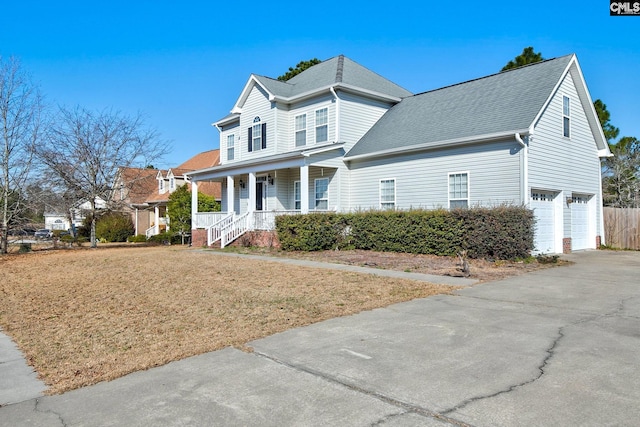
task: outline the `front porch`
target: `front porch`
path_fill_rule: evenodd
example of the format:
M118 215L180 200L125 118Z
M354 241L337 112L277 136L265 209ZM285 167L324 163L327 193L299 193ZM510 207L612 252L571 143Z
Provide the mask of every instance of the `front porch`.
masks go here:
M252 231L260 231L273 232L275 229L275 220L277 216L284 215L297 215L303 213L299 210L284 210L282 211L258 211L248 212L242 215L238 215L234 213L221 212L209 213L198 213L192 219L192 234L197 235L199 230L203 230L206 235L206 239L199 244L213 245L219 241L222 248L223 248L247 232Z

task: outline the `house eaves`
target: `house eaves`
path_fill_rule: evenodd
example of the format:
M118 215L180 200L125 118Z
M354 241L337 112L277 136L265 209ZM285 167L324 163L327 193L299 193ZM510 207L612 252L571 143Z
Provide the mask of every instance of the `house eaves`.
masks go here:
M271 102L279 102L287 104L291 104L296 102L300 102L317 96L326 93L331 93L331 89L338 90L355 94L363 95L369 98L389 102L396 103L400 102L402 98L393 96L379 92L374 91L361 88L352 85L341 83L337 83L335 84L329 85L289 97L270 95L269 100Z
M447 140L430 142L412 145L408 147L400 147L363 154L350 156L347 154L344 158L345 162L370 159L384 157L436 150L443 148L448 148L473 144L510 140L515 140L515 134L518 133L522 136L529 135L529 129L520 129L518 130L466 137Z
M227 164L185 173L185 177L191 180L195 179L197 181L220 178L230 175L239 175L249 173L262 172L267 170L280 169L303 166L310 163L308 159L315 154L342 148L345 143L332 143L323 146L270 156Z

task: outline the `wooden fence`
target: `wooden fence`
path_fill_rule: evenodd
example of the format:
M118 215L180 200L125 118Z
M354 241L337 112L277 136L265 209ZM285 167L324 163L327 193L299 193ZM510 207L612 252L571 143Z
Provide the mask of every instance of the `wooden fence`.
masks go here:
M604 207L604 222L606 245L615 248L640 250L640 209L636 208L620 208Z

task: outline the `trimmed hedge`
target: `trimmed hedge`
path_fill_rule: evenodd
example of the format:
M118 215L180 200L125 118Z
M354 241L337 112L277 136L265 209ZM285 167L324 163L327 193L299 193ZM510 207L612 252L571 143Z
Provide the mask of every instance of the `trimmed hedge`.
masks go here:
M525 258L529 256L533 246L534 219L532 211L523 207L509 206L501 206L492 208L481 208L445 210L374 211L345 214L327 213L314 213L305 215L281 216L276 217L276 228L282 249L309 251L333 249L357 249L452 256L465 249L471 258L507 259Z

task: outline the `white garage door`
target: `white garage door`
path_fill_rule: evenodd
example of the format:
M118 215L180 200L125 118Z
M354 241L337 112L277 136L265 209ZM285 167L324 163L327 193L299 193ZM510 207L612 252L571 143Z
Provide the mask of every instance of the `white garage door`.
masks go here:
M536 226L534 238L534 253L556 253L554 244L555 238L555 214L554 203L555 193L546 191L532 190L531 199L531 208L533 209L536 220Z
M572 196L571 213L571 228L572 250L578 250L593 247L593 245L590 245L591 241L589 234L589 207L588 203L590 196L586 195L575 195Z

